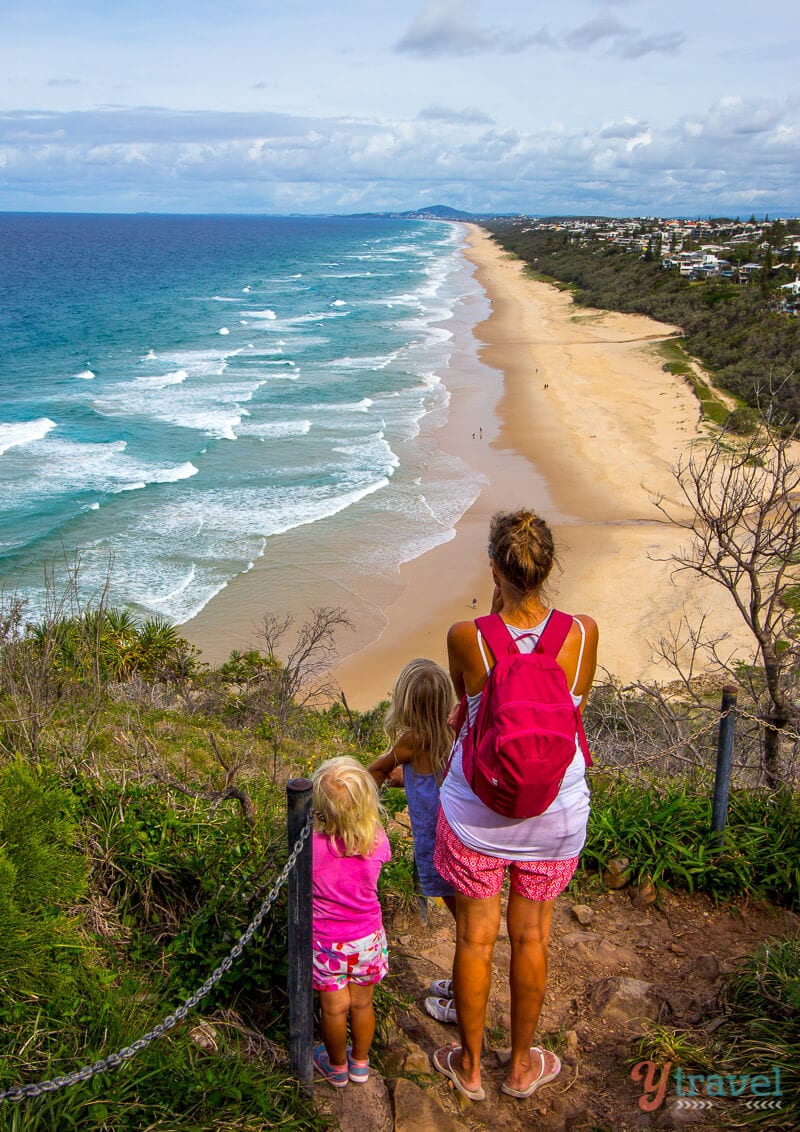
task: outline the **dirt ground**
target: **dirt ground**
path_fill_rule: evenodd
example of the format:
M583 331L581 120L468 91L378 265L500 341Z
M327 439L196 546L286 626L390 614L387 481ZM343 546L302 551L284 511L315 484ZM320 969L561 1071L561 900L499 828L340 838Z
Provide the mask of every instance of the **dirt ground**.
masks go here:
M672 1080L661 1105L650 1113L639 1108L644 1085L631 1079L635 1037L642 1033L642 1010L669 1028L711 1032L719 1022L718 992L725 976L764 940L800 934L800 917L780 909L744 902L717 906L705 897L662 893L656 903L637 909L628 889L606 890L595 880L585 882L582 891L563 895L554 906L548 989L537 1038L558 1052L564 1066L558 1079L525 1100L515 1100L500 1092L509 1021L508 940L503 928L496 947L483 1064L484 1102L472 1102L458 1094L447 1080L433 1070L430 1059L435 1048L457 1040L457 1028L436 1023L422 1006L431 980L450 975L454 937L452 917L440 901L427 901L427 924L413 908L400 913L387 923L391 972L382 989L395 1002L394 1024L373 1060L383 1071L382 1079L376 1072L368 1086L351 1086L336 1093L322 1082L315 1090L323 1109L332 1115L341 1131L447 1132L460 1129L616 1132L655 1127L677 1128L691 1123L706 1128L730 1128L731 1102L706 1102L703 1109L678 1101Z

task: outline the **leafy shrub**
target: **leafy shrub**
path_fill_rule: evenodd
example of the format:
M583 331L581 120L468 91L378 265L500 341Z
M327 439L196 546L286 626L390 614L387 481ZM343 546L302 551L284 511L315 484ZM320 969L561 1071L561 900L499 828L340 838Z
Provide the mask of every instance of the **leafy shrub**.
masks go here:
M635 877L649 876L656 884L706 893L717 899L747 893L800 910L800 798L788 791L733 791L722 850L711 830L711 788L704 794L679 783L654 780L649 789L621 778L596 775L593 779L593 799L586 844L582 858L583 867L602 869L611 857L628 856Z

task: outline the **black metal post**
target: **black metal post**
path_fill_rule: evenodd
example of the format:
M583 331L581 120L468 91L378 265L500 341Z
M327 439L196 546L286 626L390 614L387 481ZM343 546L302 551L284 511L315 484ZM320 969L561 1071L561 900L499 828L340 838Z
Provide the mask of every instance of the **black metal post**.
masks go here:
M716 833L718 847L722 848L724 841L724 831L727 820L734 738L735 710L737 698L737 688L732 685L725 685L722 691L721 716L719 728L712 815L712 832Z
M313 1079L312 1048L313 1038L312 939L312 840L308 836L288 880L288 965L290 1072L304 1085L309 1086ZM312 783L306 779L293 779L287 783L287 823L288 845L290 852L305 826L311 810Z

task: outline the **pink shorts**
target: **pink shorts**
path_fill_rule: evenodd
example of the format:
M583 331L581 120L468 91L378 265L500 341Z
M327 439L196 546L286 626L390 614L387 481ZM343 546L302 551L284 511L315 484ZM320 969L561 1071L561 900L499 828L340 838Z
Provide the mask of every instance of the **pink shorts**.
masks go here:
M510 883L513 890L528 900L542 902L555 899L568 885L576 869L579 859L519 861L489 856L465 846L452 830L440 809L437 825L434 864L440 875L454 887L458 893L476 900L496 896L501 890L506 870L510 868Z
M368 985L381 981L388 972L388 950L385 930L381 930L363 938L354 941L323 944L316 938L313 942L313 962L312 981L314 989L321 991L339 991L352 982L362 985Z

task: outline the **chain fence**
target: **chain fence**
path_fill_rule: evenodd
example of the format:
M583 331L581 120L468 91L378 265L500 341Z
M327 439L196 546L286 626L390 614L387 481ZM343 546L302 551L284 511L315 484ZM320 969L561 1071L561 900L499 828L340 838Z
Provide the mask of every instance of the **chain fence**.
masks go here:
M55 1078L25 1085L15 1086L0 1092L0 1102L7 1100L14 1102L35 1098L90 1079L131 1059L176 1026L204 999L230 969L250 942L277 897L295 865L313 826L313 813L310 813L278 877L250 923L226 956L201 986L170 1014L140 1038L124 1048L79 1069Z
M639 702L632 705L618 701L594 713L591 724L595 740L592 745L600 773L646 774L653 771L671 774L714 771L716 755L716 735L723 721L730 715L749 726L749 730L736 742L733 772L740 785L753 787L763 780L764 767L761 751L761 738L767 729L778 733L787 744L783 772L777 777L788 787L796 786L800 775L800 732L790 726L778 727L765 717L736 704L722 711L708 706L709 719L702 724L690 715L674 715L669 719L657 710ZM668 725L673 731L674 740L664 747L664 730Z

